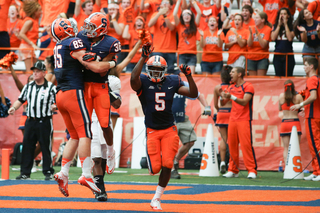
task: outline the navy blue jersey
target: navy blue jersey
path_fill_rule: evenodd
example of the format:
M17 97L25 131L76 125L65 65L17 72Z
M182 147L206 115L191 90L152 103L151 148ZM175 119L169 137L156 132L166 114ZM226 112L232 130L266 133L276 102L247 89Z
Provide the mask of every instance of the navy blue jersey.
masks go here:
M84 89L84 78L83 67L81 63L76 59L71 56L71 52L82 50L87 50L82 41L82 40L76 37L72 37L64 40L59 43L57 43L54 49L55 67L54 71L58 83L57 87L57 91L61 90L64 91L75 89Z
M180 77L176 75L172 75L166 76L165 80L160 83L155 83L149 80L147 76L141 73L140 77L142 84L141 88L137 91L142 107L145 117L145 123L146 127L158 130L168 128L174 125L174 119L172 111L172 107L173 99L174 95L183 84Z
M111 53L115 53L116 54L121 52L121 45L119 41L115 38L111 36L107 35L104 35L100 41L96 42L92 42L90 38L84 36L82 31L80 31L77 36L83 40L88 51L96 53L100 61L101 60L105 58L105 57ZM87 70L85 72L85 82L90 82L105 83L108 79L107 75L106 75L102 77L99 73L95 73L91 71Z

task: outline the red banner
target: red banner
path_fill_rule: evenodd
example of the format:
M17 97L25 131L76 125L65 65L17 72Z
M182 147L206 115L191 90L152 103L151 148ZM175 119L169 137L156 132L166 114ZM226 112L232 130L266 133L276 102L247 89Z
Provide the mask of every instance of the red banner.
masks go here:
M253 100L253 120L252 124L253 138L253 144L257 160L258 170L277 170L280 161L283 161L283 149L279 134L282 112L279 112L278 101L279 94L283 92L285 78L281 79L277 78L248 78L245 79L254 85L255 93ZM131 145L133 137L133 117L144 116L137 96L130 86L130 76L124 74L121 78L122 86L121 92L122 100L122 105L120 109L120 115L123 119L123 131L122 150L125 149L120 158L120 167L126 167L126 161L131 155ZM0 119L1 128L0 131L0 148L9 147L13 149L14 144L22 140L22 133L18 129L19 119L23 109L19 109L14 116ZM205 137L208 124L213 122L211 117L201 115L204 109L199 101L195 101L187 100L187 104L186 113L189 117L192 124L194 124L199 116L201 116L194 127L198 137ZM213 110L213 91L215 86L220 83L220 77L201 77L196 76L194 77L200 93L204 94L207 101ZM65 126L62 118L60 114L54 116L53 120L54 126L54 140L53 151L57 154L59 145L65 139ZM18 99L19 93L10 74L1 74L0 80L6 96L13 102ZM302 163L303 167L307 165L311 160L311 156L309 151L305 134L304 122L304 118L300 118L303 133L300 144ZM304 89L306 81L304 78L292 78L295 84L297 91ZM243 162L241 150L240 153L240 168L245 169ZM218 129L214 126L214 137L220 137ZM18 75L22 82L26 82L27 75Z

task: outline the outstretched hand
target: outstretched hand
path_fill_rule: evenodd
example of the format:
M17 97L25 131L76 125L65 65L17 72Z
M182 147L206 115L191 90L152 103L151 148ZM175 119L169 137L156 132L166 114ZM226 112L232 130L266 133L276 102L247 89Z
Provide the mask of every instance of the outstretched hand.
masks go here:
M187 65L183 65L182 63L179 67L181 71L182 72L186 75L184 76L191 76L191 68Z
M144 57L148 58L149 56L152 52L154 48L151 43L148 42L146 43L142 46L142 57Z

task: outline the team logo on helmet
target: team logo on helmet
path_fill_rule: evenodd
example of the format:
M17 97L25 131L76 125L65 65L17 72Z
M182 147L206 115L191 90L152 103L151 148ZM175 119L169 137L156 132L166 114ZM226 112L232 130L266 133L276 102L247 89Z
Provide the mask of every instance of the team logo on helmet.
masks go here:
M146 65L146 69L149 79L153 82L157 83L161 82L164 78L165 74L167 71L167 64L166 60L162 57L158 55L156 55L151 57L150 57Z
M63 18L59 18L55 20L54 20L52 24L51 25L51 32L52 36L56 39L58 43L67 38L75 36L75 35L77 32L77 28L75 23L67 19Z
M99 37L99 36L107 34L108 30L108 22L107 17L104 13L98 12L91 14L89 17L84 20L84 24L81 28L82 32L83 30L83 35L92 38Z

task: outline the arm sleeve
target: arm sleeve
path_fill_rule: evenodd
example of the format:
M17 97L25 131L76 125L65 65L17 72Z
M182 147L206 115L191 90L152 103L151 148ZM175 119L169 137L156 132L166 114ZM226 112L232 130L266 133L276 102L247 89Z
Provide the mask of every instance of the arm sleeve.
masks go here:
M27 96L28 88L29 84L26 84L23 88L18 98L18 100L22 103L23 103L27 100Z

